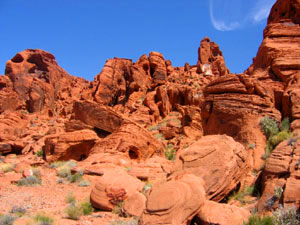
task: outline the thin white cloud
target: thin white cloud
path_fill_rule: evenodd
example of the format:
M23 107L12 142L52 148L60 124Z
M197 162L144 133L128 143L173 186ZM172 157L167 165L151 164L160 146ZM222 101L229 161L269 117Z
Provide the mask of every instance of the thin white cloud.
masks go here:
M210 19L212 24L216 30L223 31L231 31L236 29L240 27L240 23L238 22L232 22L228 24L221 20L217 20L214 15L213 8L213 0L208 1L210 2L209 9L210 7Z
M258 23L262 21L263 20L267 19L271 9L276 0L259 0L254 7L250 13L250 17L254 23Z
M241 4L236 4L238 0L224 0L225 2L220 1L222 0L209 0L209 8L210 20L213 26L216 30L223 31L230 31L250 25L254 25L259 23L267 19L271 9L274 4L277 0L239 0L242 1L246 1ZM235 19L236 20L232 20L233 17L231 16L235 9L237 11L237 15ZM225 9L231 11L225 14Z

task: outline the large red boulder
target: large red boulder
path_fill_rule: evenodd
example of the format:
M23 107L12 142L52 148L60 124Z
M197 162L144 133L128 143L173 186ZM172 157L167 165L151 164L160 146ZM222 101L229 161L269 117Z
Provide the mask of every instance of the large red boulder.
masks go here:
M220 201L226 197L238 184L246 173L248 166L246 162L248 153L244 147L239 143L234 141L231 137L224 135L209 135L203 137L186 149L181 150L178 154L178 158L174 169L173 176L179 174L186 172L190 173L204 180L204 184L203 186L206 192L207 199L210 199L216 201Z
M197 213L199 211L205 200L205 192L202 186L201 179L193 175L189 174L184 174L164 183L153 186L147 198L146 207L144 212L141 217L140 224L143 225L167 224L170 225L184 225L188 224Z

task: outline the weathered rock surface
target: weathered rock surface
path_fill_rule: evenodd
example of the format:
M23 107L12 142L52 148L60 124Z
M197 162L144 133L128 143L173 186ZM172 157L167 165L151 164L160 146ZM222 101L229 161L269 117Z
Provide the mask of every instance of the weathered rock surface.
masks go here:
M52 162L60 160L66 160L73 159L79 161L86 159L89 155L91 150L98 138L97 134L91 130L78 130L80 131L68 132L57 135L51 135L46 138L44 150L47 162Z
M105 138L97 142L89 154L93 155L89 158L95 163L97 159L97 154L108 153L118 155L126 154L129 159L145 159L153 155L154 153L161 154L164 146L151 135L146 129L134 122L126 118L122 115L114 111L110 108L106 106L100 105L90 102L79 102L79 101L74 104L75 119L79 120L95 128L99 135L105 135Z
M226 67L223 55L219 48L219 46L215 43L210 41L210 39L206 37L201 41L200 46L198 50L198 64L197 62L198 71L203 73L206 75L211 75L220 76L227 75L229 72L228 68Z
M88 88L89 82L81 78L73 77L63 70L57 63L54 56L47 52L40 50L26 49L28 50L18 53L10 60L6 64L5 74L10 80L12 84L11 86L7 80L3 86L11 87L15 93L11 96L12 100L16 103L15 107L25 109L31 112L38 112L46 109L50 116L57 113L63 116L71 110L70 106L73 105L68 104L72 98L80 98L81 95L85 95L84 91ZM18 99L14 98L16 92ZM62 104L57 104L59 99Z
M91 203L95 208L105 210L111 210L122 201L126 201L126 198L130 200L132 195L136 195L137 193L141 192L144 186L143 182L127 174L124 169L120 168L121 169L108 169L104 171L104 175L98 178L96 184L92 190L90 200L91 198ZM137 201L138 206L141 206L143 204L139 201ZM131 207L136 207L135 205Z
M142 215L140 223L142 225L160 224L171 225L177 225L188 224L196 214L204 203L205 199L205 192L202 186L201 179L193 175L189 174L185 174L174 179L164 183L153 186L147 198L146 207L145 211Z
M248 153L244 147L239 143L235 142L232 138L225 135L210 135L203 137L188 148L179 152L178 159L176 160L176 164L173 175L176 175L185 172L191 173L204 180L204 189L205 189L207 198L216 201L220 201L232 191L240 181L247 171L247 164L246 162Z
M263 173L263 181L262 179L263 189L261 198L259 201L259 211L271 210L279 204L283 203L290 206L295 205L298 209L300 206L300 191L299 169L300 163L299 164L300 154L300 141L295 139L291 139L283 142L276 147L266 162ZM276 189L278 191L281 187L283 191L281 196L276 196L275 191Z
M218 78L212 82L204 89L205 101L202 107L202 113L203 129L204 135L217 134L225 134L230 136L241 143L246 147L250 144L254 144L255 147L250 161L254 168L259 169L263 162L260 157L264 154L265 142L265 137L261 130L260 123L259 125L260 119L264 116L272 117L279 121L281 120L281 116L280 111L276 109L275 95L271 89L260 81L245 75L233 75L233 74Z
M242 208L237 207L232 205L216 203L217 202L209 201L207 200L201 208L199 213L195 216L199 219L200 224L207 225L211 224L222 225L240 225L247 221L250 216L250 212Z

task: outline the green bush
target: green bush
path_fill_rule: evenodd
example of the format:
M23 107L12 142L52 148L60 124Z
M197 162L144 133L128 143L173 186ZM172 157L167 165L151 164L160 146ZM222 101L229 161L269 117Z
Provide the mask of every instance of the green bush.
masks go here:
M27 210L25 208L16 206L13 206L11 210L10 209L10 213L17 215L18 217L22 217L25 213L26 215Z
M35 154L39 157L43 157L43 153L44 154L42 149L40 150Z
M235 193L233 193L233 195L229 197L229 200L233 199L238 201L242 203L243 204L247 203L248 202L243 199L247 196L255 196L259 195L259 194L255 186L254 185L247 187L245 187L242 191Z
M41 172L39 168L34 168L30 169L32 170L33 177L34 176L38 178L41 178Z
M19 186L29 186L40 185L41 183L41 179L40 179L35 176L28 176L30 177L22 178L20 179L17 184Z
M66 213L68 218L74 220L79 220L82 215L83 215L82 210L80 207L75 204L70 204L66 209Z
M78 164L74 161L71 160L67 161L58 161L51 163L50 167L53 168L57 168L65 166L71 168L78 166L76 165Z
M248 220L248 221L246 224L244 221L244 225L276 225L273 222L272 217L268 216L262 217L256 215L252 215Z
M142 192L145 196L148 192L149 191L150 191L152 187L152 184L150 183L146 183L144 187L143 188Z
M280 199L283 193L283 188L282 187L278 187L276 188L275 188L274 192L274 196L278 199Z
M284 118L282 122L281 123L281 131L289 131L290 127L290 123L289 118Z
M52 225L54 221L53 219L49 217L44 213L37 213L39 214L35 215L34 220L37 224L42 225Z
M74 183L78 182L82 180L82 175L78 173L74 173L76 174L73 174L67 177L67 179L68 179L70 183Z
M124 203L125 202L121 201L116 205L115 206L112 210L112 213L116 214L120 216L124 216L123 207Z
M17 218L8 214L3 214L5 215L1 215L0 220L0 225L13 225L13 224L15 220Z
M282 121L281 126L281 130L279 130L279 127L277 122L272 118L267 117L263 117L260 122L261 127L264 133L268 139L267 142L265 150L265 155L264 153L263 159L267 159L277 145L283 141L291 138L292 136L291 132L289 132L290 125L289 120L290 119L286 118Z
M172 144L169 144L166 149L165 152L165 157L169 160L174 161L176 158L176 151L174 149Z
M281 143L283 141L288 139L292 137L292 134L290 132L286 131L282 131L273 136L268 139L270 140L268 140L273 150L279 143Z
M64 178L70 177L71 175L71 171L70 167L63 165L65 166L58 167L56 171L57 175L58 176Z
M268 117L264 117L260 120L260 124L263 131L267 138L268 138L278 133L279 131L279 127L277 121L275 119Z
M290 208L285 208L281 206L279 206L273 213L273 223L276 225L299 225L300 223L299 216L297 213L295 206L294 206Z
M90 185L90 182L86 180L81 180L83 181L79 181L81 182L77 185L81 187L86 187Z
M70 204L75 204L76 202L76 200L72 192L69 192L67 196L66 197L66 202Z
M91 204L90 202L82 202L80 205L80 207L82 211L83 215L91 215L94 210L94 209Z
M9 163L0 163L0 170L5 173L13 171L15 166L13 164Z

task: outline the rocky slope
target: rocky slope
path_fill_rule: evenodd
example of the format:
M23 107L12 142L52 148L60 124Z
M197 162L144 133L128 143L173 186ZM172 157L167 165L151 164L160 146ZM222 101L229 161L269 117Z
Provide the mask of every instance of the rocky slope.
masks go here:
M5 75L0 76L0 154L0 213L9 213L13 206L27 208L25 215L17 219L15 223L24 224L31 221L35 212L44 211L54 218L56 224L120 224L122 220L135 224L179 224L240 224L249 218L250 212L257 211L261 214L269 213L280 205L300 207L298 191L300 186L298 171L299 162L298 143L300 116L300 45L300 0L278 0L272 8L264 34L264 39L252 64L243 74L230 74L218 45L204 37L198 50L198 62L194 65L186 64L182 67L175 67L158 52L143 55L136 61L117 58L107 60L101 72L91 82L70 75L58 65L53 55L45 51L29 49L16 54L6 65ZM274 149L266 161L266 148L271 142L263 132L261 121L264 117L273 118L279 125L283 119L288 117L292 123L291 130L286 131L287 140L273 145ZM63 201L69 190L74 192L76 198L82 201L87 198L98 211L89 216L81 216L78 223L73 221L66 207L76 207ZM16 186L21 180L38 178L41 185L26 187ZM256 192L246 193L247 189L255 187Z

